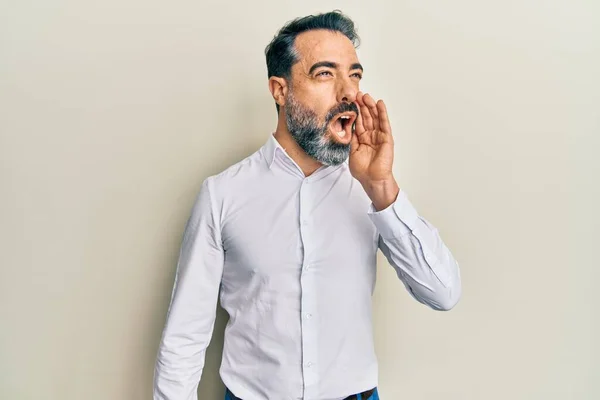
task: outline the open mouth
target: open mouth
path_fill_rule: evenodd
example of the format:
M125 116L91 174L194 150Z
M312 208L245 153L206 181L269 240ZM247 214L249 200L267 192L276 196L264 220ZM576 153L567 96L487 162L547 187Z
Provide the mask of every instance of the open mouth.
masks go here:
M346 112L338 115L334 118L330 126L331 133L339 139L339 140L348 141L350 140L352 133L352 128L357 116L354 112Z

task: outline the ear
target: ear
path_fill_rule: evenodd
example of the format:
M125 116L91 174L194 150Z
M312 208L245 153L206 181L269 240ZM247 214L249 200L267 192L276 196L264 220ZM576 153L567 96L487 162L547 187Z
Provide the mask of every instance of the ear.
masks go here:
M285 100L287 95L288 89L287 81L281 77L273 76L269 78L269 89L275 102L281 107L285 105Z

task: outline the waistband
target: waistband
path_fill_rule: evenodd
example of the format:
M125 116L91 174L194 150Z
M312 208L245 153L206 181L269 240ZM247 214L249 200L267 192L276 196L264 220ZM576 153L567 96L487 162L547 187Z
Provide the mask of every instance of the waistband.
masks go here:
M346 397L344 400L379 400L379 396L378 393L377 388L373 388L363 392ZM234 395L230 390L226 388L225 400L242 400Z

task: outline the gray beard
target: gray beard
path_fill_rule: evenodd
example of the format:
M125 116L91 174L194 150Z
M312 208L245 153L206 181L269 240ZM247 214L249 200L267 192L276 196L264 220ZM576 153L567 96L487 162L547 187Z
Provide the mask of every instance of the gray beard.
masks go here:
M340 165L349 157L351 146L350 144L343 144L334 142L326 138L327 128L332 119L335 115L328 114L323 125L319 126L317 115L310 109L305 107L296 100L290 91L285 106L286 120L288 131L302 149L310 156L325 165L332 166Z

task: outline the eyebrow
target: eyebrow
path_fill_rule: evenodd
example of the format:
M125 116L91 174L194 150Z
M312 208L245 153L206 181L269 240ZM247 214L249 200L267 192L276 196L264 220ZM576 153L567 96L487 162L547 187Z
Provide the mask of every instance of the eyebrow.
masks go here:
M309 69L309 74L312 74L317 68L322 67L327 67L335 69L339 68L339 66L337 63L329 61L320 61L311 66L310 71ZM355 63L350 66L350 70L360 69L361 71L365 71L360 63Z

